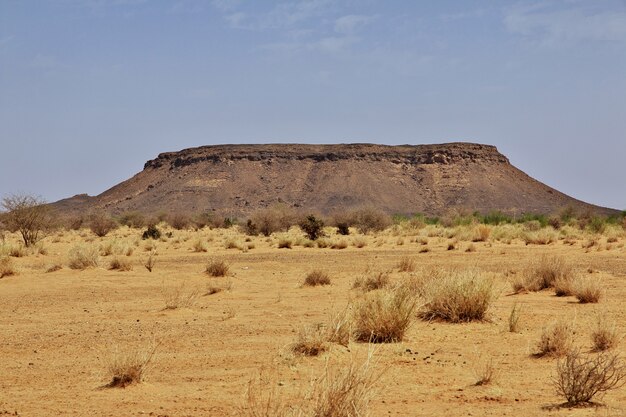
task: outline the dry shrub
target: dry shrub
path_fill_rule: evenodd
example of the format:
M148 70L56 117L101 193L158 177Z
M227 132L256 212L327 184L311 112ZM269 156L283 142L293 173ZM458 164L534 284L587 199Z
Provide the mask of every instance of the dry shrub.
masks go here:
M480 356L479 356L473 369L476 380L475 385L480 386L488 385L495 381L497 374L497 368L495 363L492 357L487 360L481 360Z
M370 355L366 361L361 365L351 362L349 366L344 366L332 368L327 361L324 375L314 384L312 396L312 410L304 415L317 417L366 417L370 415L369 404L375 393L374 387L382 375L373 373Z
M14 246L10 247L8 252L9 256L19 258L24 257L28 255L26 247L22 245L17 245L19 246Z
M599 352L609 350L615 348L619 342L619 338L616 327L615 322L610 323L603 317L598 317L597 323L595 328L592 332L591 337L593 344L593 351Z
M233 239L228 239L225 243L224 247L226 248L224 249L240 249L240 251L243 247L241 244Z
M591 403L594 397L603 395L608 391L620 388L626 383L626 366L621 358L615 353L608 353L604 352L596 355L588 356L582 355L579 350L568 352L565 358L557 364L557 374L554 383L558 395L564 397L568 406L573 406Z
M424 292L426 303L421 313L422 317L426 319L439 319L455 323L475 321L484 319L489 308L497 297L493 278L485 273L475 269L469 269L458 271L445 271L436 279L429 280Z
M331 284L331 280L329 276L326 272L319 270L315 270L309 273L308 273L303 282L303 286L318 286L329 285Z
M205 295L212 295L224 291L232 291L232 281L228 280L227 281L214 279L207 284L206 291Z
M223 260L219 259L210 259L204 272L213 277L222 277L227 276L230 268L229 264Z
M331 248L332 249L343 249L347 248L348 244L345 240L342 239L342 240L335 242L332 243Z
M403 288L398 288L394 290L376 290L365 294L364 298L355 307L353 329L355 340L363 342L379 343L398 342L402 340L412 321L413 314L416 307L416 300L409 291Z
M415 271L416 265L414 259L407 257L403 257L399 262L397 266L400 272L411 272Z
M330 319L327 331L327 340L331 343L335 343L344 346L348 346L350 338L351 333L350 322L348 313L348 309L346 309L334 315Z
M391 218L387 214L380 210L375 208L363 208L354 211L350 214L351 218L351 224L358 228L361 233L375 232L384 230L392 224Z
M164 310L172 310L180 308L190 308L196 303L198 296L198 290L194 289L187 289L185 283L178 286L166 288L163 288L162 293L165 305Z
M106 366L110 381L106 387L116 387L123 388L129 385L141 382L147 368L153 359L159 345L153 342L150 347L141 349L134 349L122 348L118 345L115 346L112 353L108 359Z
M475 252L476 250L476 246L472 243L468 245L465 251L466 252L470 253L471 252Z
M531 232L524 232L521 237L524 241L526 245L534 244L535 245L547 245L556 242L558 239L558 233L553 229L549 228L545 228L540 230Z
M168 222L171 227L177 230L181 230L189 228L192 222L191 217L186 214L182 213L174 213L168 217Z
M97 247L93 246L88 246L76 245L69 251L68 258L68 266L72 269L78 270L82 270L86 269L90 267L97 267L99 260L99 251Z
M94 213L89 216L89 228L95 235L99 237L103 237L107 235L110 231L114 230L118 225L109 215L102 213Z
M538 291L554 287L558 280L560 289L566 289L570 286L573 279L573 272L571 266L567 263L563 257L543 255L538 261L530 264L523 273L522 281L518 282L515 286L519 287L515 290Z
M255 234L260 233L265 236L269 236L273 233L281 231L287 231L291 225L295 225L297 221L297 217L293 210L285 206L276 206L274 207L260 210L252 214L250 219L247 224L247 229L250 234Z
M281 238L278 243L278 248L284 248L291 249L293 244L292 240L284 238Z
M310 326L305 326L299 329L297 339L290 347L290 349L293 353L306 356L317 356L330 348L327 338L327 330L320 324Z
M57 263L58 264L54 264L48 267L45 272L48 273L50 273L58 271L62 269L63 269L63 267L62 265Z
M390 283L390 277L389 272L380 271L378 272L372 272L366 271L365 275L358 278L354 281L353 286L354 289L359 289L365 292L381 289L387 287Z
M156 262L156 252L154 251L152 251L146 259L144 263L145 268L150 272L152 272L153 269Z
M491 233L491 227L484 225L480 225L476 226L473 231L473 235L472 240L474 242L485 242L488 240Z
M582 278L581 276L576 282L574 286L574 296L578 299L580 303L598 303L602 297L604 292L603 288L600 281L589 277Z
M326 239L321 238L316 241L316 243L318 248L327 248L329 245L330 247L330 242Z
M110 270L127 271L131 271L132 269L132 263L128 260L123 258L115 257L110 261L109 268Z
M198 253L207 252L207 249L208 251L206 244L200 239L196 239L198 240L195 240L192 246L193 253L194 252Z
M558 321L543 329L540 339L537 346L538 350L536 356L542 357L546 356L553 357L561 357L566 355L573 349L574 327L573 323Z
M516 333L520 332L520 325L521 311L522 309L520 304L515 303L509 315L508 322L508 326L509 332Z
M576 275L572 274L567 275L558 277L554 280L553 287L556 296L560 297L565 296L569 296L573 295L575 291L575 287L577 283L580 278Z
M367 241L365 239L358 237L357 237L353 239L353 246L355 246L357 248L362 248L366 246L367 245Z
M14 268L12 260L9 257L3 256L1 257L0 258L0 278L2 278L8 276L16 275L17 273L16 269Z

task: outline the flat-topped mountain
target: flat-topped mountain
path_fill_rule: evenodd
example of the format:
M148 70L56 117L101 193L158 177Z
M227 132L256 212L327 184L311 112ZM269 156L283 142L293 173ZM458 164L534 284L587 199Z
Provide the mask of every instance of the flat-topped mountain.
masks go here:
M299 144L235 145L206 146L165 153L145 163L143 171L95 197L79 195L53 204L64 212L104 210L114 214L129 211L139 211L147 213L170 212L195 213L208 210L239 216L279 203L298 208L326 213L339 209L373 206L394 214L424 213L430 215L439 215L454 209L488 212L496 209L509 214L536 213L552 213L569 206L581 212L590 211L600 214L613 214L613 210L592 205L572 198L532 178L512 165L494 146L469 143L449 143L434 145L408 145L394 146L367 144L309 145Z

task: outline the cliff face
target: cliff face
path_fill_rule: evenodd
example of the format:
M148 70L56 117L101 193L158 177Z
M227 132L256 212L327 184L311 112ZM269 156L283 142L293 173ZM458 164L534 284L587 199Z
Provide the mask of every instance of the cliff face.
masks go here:
M207 146L162 154L146 163L142 172L95 197L80 196L55 203L61 210L72 211L101 209L114 213L135 210L151 213L184 211L191 213L209 210L235 215L244 215L258 209L279 203L308 210L327 212L337 209L372 206L394 213L408 214L418 212L434 215L442 214L451 209L465 209L483 211L500 210L511 214L555 212L566 206L607 214L613 211L573 199L533 179L511 165L506 157L493 146L468 143L450 143L441 145L392 146L365 144L318 145L282 144L258 145L227 145Z

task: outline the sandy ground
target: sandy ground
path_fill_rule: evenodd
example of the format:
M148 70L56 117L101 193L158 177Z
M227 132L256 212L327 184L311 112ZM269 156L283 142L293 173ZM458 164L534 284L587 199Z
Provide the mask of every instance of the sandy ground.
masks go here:
M489 322L453 324L415 320L403 342L375 345L373 365L383 373L371 404L371 416L626 416L626 387L607 393L599 407L570 409L554 407L564 401L556 395L551 380L555 375L557 359L533 357L543 326L558 318L575 320L577 345L587 352L591 347L590 334L599 314L607 320L615 320L621 333L626 331L626 250L623 236L607 250L583 249L581 240L572 246L559 242L548 245L524 245L522 241L474 243L476 252L464 252L469 242L459 242L456 250L447 251L448 238L429 237L428 253L418 253L423 246L408 235L399 238L388 233L358 238L367 240L365 248L326 249L298 247L278 250L275 238L252 237L253 250L226 249L224 242L232 238L243 244L245 237L232 231L173 232L173 237L157 242L157 261L151 274L142 266L147 254L138 230L123 228L104 238L95 238L86 231L60 233L43 240L48 253L12 259L20 274L0 279L0 416L218 416L239 415L248 381L262 371L278 397L302 396L327 365L340 366L366 359L368 344L351 342L348 348L336 345L321 357L291 357L287 351L301 325L328 321L331 314L341 310L362 294L351 285L368 268L393 271L392 276L397 282L409 275L397 270L398 260L408 255L421 267L477 267L497 274L501 294L489 312ZM579 304L574 297L555 297L551 291L513 295L507 278L521 271L528 262L545 253L562 255L578 270L602 281L607 293L599 304ZM132 271L122 272L106 269L112 256L100 257L100 267L79 271L66 267L69 248L87 239L87 245L102 245L112 241L133 246ZM155 340L159 345L142 383L124 388L107 388L106 362L116 352L148 347ZM221 257L230 263L230 276L219 280L232 282L231 290L204 296L209 279L203 271L209 257ZM198 291L194 305L165 311L164 296L183 285L183 292ZM330 273L332 286L301 288L304 275L316 267ZM477 368L490 359L498 370L495 382L485 386L475 386ZM515 302L522 304L522 330L518 333L508 333L507 318ZM197 237L209 241L207 253L196 253L190 248ZM46 269L56 263L64 264L60 271L45 273ZM626 357L626 340L617 349Z

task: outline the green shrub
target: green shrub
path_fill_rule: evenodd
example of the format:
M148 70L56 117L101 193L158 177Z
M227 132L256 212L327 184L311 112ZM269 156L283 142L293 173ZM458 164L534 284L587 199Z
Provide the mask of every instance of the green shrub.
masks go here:
M304 232L306 234L307 238L313 241L317 240L320 237L324 236L323 228L325 223L311 214L304 219L300 223L300 227Z
M142 237L142 239L146 240L147 239L153 239L155 240L160 239L161 235L161 231L154 225L149 225L147 229L143 232Z

